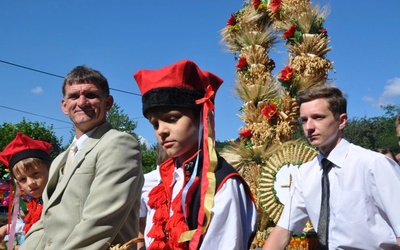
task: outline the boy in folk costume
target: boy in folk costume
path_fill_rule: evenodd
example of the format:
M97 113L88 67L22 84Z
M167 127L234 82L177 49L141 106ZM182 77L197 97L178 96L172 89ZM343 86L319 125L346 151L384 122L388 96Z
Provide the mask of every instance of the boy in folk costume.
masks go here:
M156 70L141 70L133 75L142 94L143 113L152 125L158 142L166 152L170 158L160 166L159 174L160 184L156 186L150 191L148 204L151 209L148 213L145 234L145 241L148 250L163 249L248 249L254 235L257 215L255 206L248 186L235 169L216 153L214 146L214 103L215 93L223 81L215 75L209 72L200 70L194 62L188 60L184 60Z
M50 151L53 146L49 143L44 141L31 139L30 137L18 132L14 140L9 143L0 154L0 160L4 165L10 169L11 176L16 180L17 185L14 200L13 224L19 209L19 198L20 190L22 190L31 197L31 198L27 205L28 213L24 218L25 224L23 230L24 234L26 234L34 223L38 221L40 217L42 209L42 193L47 183L49 168L51 162ZM14 235L10 234L9 243L12 244ZM13 230L12 225L11 227L11 233Z

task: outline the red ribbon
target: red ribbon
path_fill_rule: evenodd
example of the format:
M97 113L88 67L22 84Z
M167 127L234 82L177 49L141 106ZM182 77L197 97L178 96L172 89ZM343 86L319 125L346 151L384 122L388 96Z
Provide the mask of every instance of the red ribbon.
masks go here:
M215 92L212 88L210 84L209 86L207 86L206 92L204 97L200 99L196 100L196 104L201 104L205 103L210 110L214 110L215 108L215 107L212 101L210 100L214 98Z

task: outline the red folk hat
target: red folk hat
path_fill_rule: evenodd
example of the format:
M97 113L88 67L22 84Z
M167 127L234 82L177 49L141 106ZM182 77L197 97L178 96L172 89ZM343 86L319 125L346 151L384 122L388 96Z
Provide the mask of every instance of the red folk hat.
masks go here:
M134 74L134 76L142 95L142 109L144 116L150 108L165 106L180 107L195 109L200 109L201 107L196 104L196 100L203 98L208 87L210 86L215 94L216 92L223 81L222 79L210 72L200 70L198 66L193 62L189 60L183 60L168 66L154 70L140 70ZM214 100L214 96L211 97L212 101Z
M31 139L31 138L17 131L17 134L14 140L9 143L0 154L0 161L9 168L11 169L15 164L24 159L33 157L42 159L48 161L52 160L51 159L49 154L52 147L50 143L44 141Z

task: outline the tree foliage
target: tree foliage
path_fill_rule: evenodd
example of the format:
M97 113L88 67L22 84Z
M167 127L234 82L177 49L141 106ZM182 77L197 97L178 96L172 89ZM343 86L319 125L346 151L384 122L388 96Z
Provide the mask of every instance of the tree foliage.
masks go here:
M133 131L137 128L137 123L138 122L132 121L128 115L124 113L124 111L118 104L114 102L114 103L110 110L107 114L107 121L116 129L120 131L126 132L132 135L137 139L139 139L138 135Z
M367 118L366 117L349 119L347 124L344 130L345 137L351 142L360 146L373 150L377 148L384 147L390 148L394 153L399 152L399 147L397 143L397 140L395 124L396 115L399 113L400 109L397 105L391 105L389 106L385 106L381 107L385 110L385 115L377 117Z
M44 123L26 121L24 117L21 122L14 124L8 123L6 122L0 125L0 146L1 152L15 137L17 132L20 132L34 139L41 140L51 143L53 147L50 154L53 159L63 150L62 146L62 137L58 138L54 133L52 124L49 126ZM4 165L0 163L1 169L1 176L5 175L4 174Z
M143 144L142 147L142 158L143 172L146 173L151 172L151 171L156 169L157 150L157 144L155 144L149 148L148 148L146 144Z

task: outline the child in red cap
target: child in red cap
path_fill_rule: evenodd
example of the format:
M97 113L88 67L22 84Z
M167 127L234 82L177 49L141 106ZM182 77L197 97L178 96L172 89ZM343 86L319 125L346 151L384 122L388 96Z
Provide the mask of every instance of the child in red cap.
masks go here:
M44 141L31 139L30 137L18 132L14 140L9 143L0 154L0 160L10 171L11 175L15 180L17 184L17 188L14 199L19 202L19 196L20 190L22 190L31 197L31 198L27 205L28 213L24 218L25 225L22 231L26 234L34 223L39 220L42 209L42 201L41 199L43 191L47 183L49 168L51 161L50 152L52 145ZM0 230L4 234L8 229L8 225L4 225ZM14 214L18 213L18 206L14 206ZM9 239L11 244L13 243L13 235L10 235ZM12 219L16 219L14 215Z
M151 209L148 213L145 234L145 239L147 250L166 249L248 249L254 236L257 215L255 206L248 186L235 169L216 153L214 146L215 142L214 133L214 103L215 93L223 81L217 76L209 72L200 70L194 62L188 60L184 60L156 70L141 70L133 74L142 94L143 113L152 125L158 142L163 148L170 158L159 167L159 174L160 184L156 186L150 191L148 205Z

